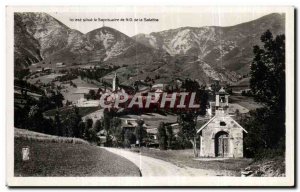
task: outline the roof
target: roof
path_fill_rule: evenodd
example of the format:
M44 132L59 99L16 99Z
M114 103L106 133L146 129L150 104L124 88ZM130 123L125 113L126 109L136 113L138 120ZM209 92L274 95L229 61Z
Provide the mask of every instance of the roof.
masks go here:
M135 127L139 124L137 124L137 119L129 118L120 118L122 121L122 127Z
M213 117L199 129L198 128L197 133L201 133L199 132L204 129L211 121L215 119L216 116Z
M164 84L156 84L151 87L153 88L163 88L164 86Z
M224 89L222 86L221 89L215 94L222 94L229 95Z
M199 133L211 122L217 117L218 117L220 116L215 116L213 117L206 123L200 128L197 130L197 133ZM245 132L248 133L241 125L232 118L231 117L232 116L227 115L224 117L230 117L232 121L240 128Z

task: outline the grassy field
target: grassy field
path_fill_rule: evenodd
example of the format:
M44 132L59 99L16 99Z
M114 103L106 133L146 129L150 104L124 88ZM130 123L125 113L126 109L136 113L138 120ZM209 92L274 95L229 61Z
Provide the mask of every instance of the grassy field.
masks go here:
M84 141L81 142L71 143L65 138L60 138L53 136L46 137L47 135L27 131L26 134L21 135L20 130L17 137L15 137L14 154L15 159L14 162L14 172L15 176L91 176L140 176L140 171L133 163L122 157L118 156L96 146L92 146ZM24 146L30 147L30 161L22 161L21 151Z
M79 107L79 113L81 116L85 116L98 110L99 110L99 107ZM69 111L73 109L73 107L63 107L58 109L60 114L62 118L63 120L64 118L69 112ZM55 116L56 112L56 109L54 109L44 112L44 115L48 117Z
M203 169L220 170L224 170L234 172L238 177L240 174L240 170L248 166L252 161L251 159L233 159L217 160L213 160L213 159L208 161L197 160L194 157L193 151L192 149L180 150L164 150L166 151L155 149L141 148L141 153L142 155L151 157L167 161L181 167L185 166L194 168ZM132 151L137 151L137 149L132 149Z
M230 100L232 103L236 103L248 109L248 110L252 110L263 107L262 105L254 101L255 100L251 97L236 95L232 95L230 96Z
M15 128L14 131L15 139L19 138L24 140L33 141L31 140L43 142L61 143L65 143L82 144L87 144L89 143L85 140L77 138L66 137L62 137L58 136L45 134L31 131L28 130Z

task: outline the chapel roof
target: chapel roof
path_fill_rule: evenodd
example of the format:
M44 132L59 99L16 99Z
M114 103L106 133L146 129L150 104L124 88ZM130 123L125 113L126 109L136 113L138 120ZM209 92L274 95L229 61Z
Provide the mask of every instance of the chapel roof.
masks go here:
M245 132L248 133L242 126L231 117L231 115L219 116L217 116L217 115L213 117L207 122L197 130L197 133L200 133L206 126L207 128L207 124L208 126L214 119L219 118L227 118L228 120L228 117L230 121L232 121L240 128Z
M229 95L222 86L221 89L215 94L220 94L225 95L223 94L228 95Z

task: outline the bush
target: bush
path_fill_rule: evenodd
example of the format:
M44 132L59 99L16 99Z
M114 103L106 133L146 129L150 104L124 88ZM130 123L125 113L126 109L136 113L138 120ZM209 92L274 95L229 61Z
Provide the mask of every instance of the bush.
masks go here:
M193 144L192 146L191 142L188 141L179 137L177 137L177 138L173 140L172 144L172 148L170 148L174 150L185 149L189 149L193 148Z
M246 157L260 158L264 157L270 157L274 154L280 155L284 154L285 148L285 127L284 122L279 114L265 107L265 108L256 109L255 111L250 111L250 117L243 119L241 122L242 126L249 132L245 136L244 140L245 154Z
M279 149L259 149L254 155L254 159L257 160L268 159L272 159L279 156L284 156L284 154L285 154L283 150Z
M136 138L132 131L131 131L127 129L128 130L125 130L124 136L124 140L123 144L124 142L124 147L130 148L132 146L130 145L136 142Z
M165 124L162 122L161 122L158 128L158 134L159 146L160 150L166 150L167 148L167 139L168 141L166 130Z
M112 138L108 133L106 136L106 142L104 144L105 147L112 147L113 146L113 142Z

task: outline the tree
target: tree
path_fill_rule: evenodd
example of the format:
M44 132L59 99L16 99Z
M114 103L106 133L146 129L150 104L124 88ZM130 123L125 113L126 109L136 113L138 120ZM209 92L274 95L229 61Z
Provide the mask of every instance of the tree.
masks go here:
M99 139L96 132L93 128L89 128L87 131L87 139L88 141L97 143Z
M285 150L285 35L278 35L274 40L272 33L268 30L260 37L264 47L254 46L253 50L254 54L254 58L251 66L250 81L251 92L256 101L260 102L265 106L252 112L251 111L251 116L248 120L244 122L244 125L248 131L247 138L245 138L245 145L250 154L259 155L259 151L264 150L274 150L279 151L282 155Z
M226 92L231 95L233 92L233 91L229 84L226 84L225 89Z
M96 121L93 128L94 128L95 131L98 132L102 130L103 128L101 121L99 119L97 120Z
M80 114L79 113L79 108L75 106L74 109L75 114L74 121L74 125L73 129L74 137L82 138L83 136L84 129L81 128L83 127L79 127L80 122L82 122L82 118Z
M161 122L158 128L157 137L158 135L159 144L159 148L162 150L166 150L167 148L167 140L168 138L166 132L166 128L164 122Z
M44 132L43 128L45 128L42 125L43 115L40 109L37 105L34 105L30 107L30 110L28 114L29 124L29 129L35 131L40 132Z
M84 135L84 139L88 140L86 141L94 142L98 142L99 138L98 138L96 130L93 127L93 120L89 118L89 119L86 120L85 124Z
M121 119L120 119L116 117L114 117L111 121L111 129L110 129L114 139L114 141L117 146L121 145L124 141L124 134L123 130L121 126Z
M196 136L197 138L196 129L196 120L197 114L193 113L182 113L179 115L178 122L180 126L180 134L183 138L184 139L188 141L193 145L194 155L196 158L198 155L196 144Z
M182 88L186 90L188 92L192 92L198 90L200 87L198 82L196 81L194 81L190 79L185 79L182 84Z
M54 123L53 119L49 118L50 119L44 118L41 120L43 121L44 133L52 135L55 135L55 130Z
M95 90L89 90L89 98L93 100L95 99L96 95L96 94Z
M88 128L92 128L93 124L93 120L90 118L89 117L86 121L86 127Z
M166 128L167 136L168 149L171 149L173 146L172 147L174 139L174 134L172 126L168 125Z
M124 147L130 147L130 144L135 142L136 139L134 134L130 130L126 129L124 135Z
M60 114L58 110L56 110L56 112L54 120L54 124L56 132L56 135L61 136L63 136L62 123L60 118Z
M78 137L80 138L84 138L85 127L85 123L82 121L80 121L77 127L78 127Z
M190 92L194 92L196 93L195 102L199 104L200 104L200 109L197 109L197 113L200 115L205 115L206 113L206 109L208 101L208 94L206 90L206 86L202 85L200 86L198 82L189 79L185 79L185 80L182 84L181 88L185 89L185 91Z
M278 35L274 40L272 33L268 30L260 37L263 44L264 42L263 48L256 45L253 49L254 54L254 58L251 67L251 71L250 86L253 93L255 100L266 104L270 107L273 107L282 112L284 112L285 108L285 35Z
M84 137L86 140L90 140L89 130L92 128L93 124L93 120L89 118L87 120L86 118L85 124Z
M221 85L220 85L219 81L215 81L211 86L211 88L213 92L214 96L215 94L215 93L219 91L221 89Z
M147 133L143 125L144 125L144 121L140 119L138 120L137 121L137 125L135 129L135 133L136 139L139 145L139 148L140 146L143 141L143 140L147 135Z
M107 132L106 137L106 139L105 146L110 147L112 146L112 136L108 133L110 132Z
M207 106L208 102L208 94L206 90L204 89L207 87L203 86L200 86L198 90L196 92L196 103L197 101L200 105L199 114L200 115L204 116L206 113Z
M110 121L113 117L114 115L112 111L108 111L106 108L103 113L103 122L102 120L103 124L103 128L107 131L109 131L110 127L111 127L110 125L111 121Z
M53 93L51 97L50 96L51 101L52 101L54 102L56 107L63 107L63 103L64 97L61 93L57 91L54 95Z
M57 112L57 114L55 118L55 124L57 129L59 129L58 132L59 135L67 137L80 137L78 127L79 122L81 121L81 117L79 114L78 108L76 107L69 109L65 116L63 121L62 122L60 126L60 124L61 118L60 120L59 112ZM59 128L60 127L62 128ZM62 131L59 131L60 130Z
M22 109L22 107L15 107L14 114L14 126L20 128L27 129L31 128L29 126L29 119L28 117L31 105L30 107L30 105L27 101Z

